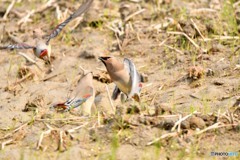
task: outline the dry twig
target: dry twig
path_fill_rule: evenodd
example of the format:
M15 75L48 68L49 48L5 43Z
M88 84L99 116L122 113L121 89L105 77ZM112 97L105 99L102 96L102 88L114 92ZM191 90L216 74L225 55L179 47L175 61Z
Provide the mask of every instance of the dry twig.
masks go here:
M74 132L79 129L89 124L89 122L87 122L83 124L74 128L66 130L62 129L56 128L51 127L49 124L45 123L44 123L48 129L47 131L42 132L42 134L40 136L39 140L37 144L37 149L40 149L42 146L42 142L43 140L45 135L48 135L52 133L52 131L56 131L59 132L59 140L58 149L61 150L63 146L64 141L63 138L63 133L66 133L70 135L70 137L73 137L70 133Z
M190 11L190 15L195 14L193 13L199 14L201 12L206 12L213 13L217 13L217 10L209 8L197 8L199 9L194 9Z
M114 105L111 98L109 90L107 85L105 85L105 86L108 96L109 101L112 108L113 113L115 113L115 110Z
M9 85L8 88L11 88L17 85L18 84L22 83L23 82L29 78L35 75L32 73L28 73L28 74L16 82L14 82L14 83Z
M171 46L164 44L164 46L172 50L174 50L182 55L184 55L184 53L180 50Z
M240 37L236 36L224 36L214 35L213 38L205 38L204 41L205 42L217 40L239 40L240 38Z
M6 32L8 37L15 43L22 43L22 40L17 37L12 35L7 31Z
M19 20L17 24L20 25L24 23L26 23L30 21L30 19L29 19L31 15L33 15L35 12L35 10L30 10L32 11L28 11L28 12L24 17Z
M219 126L223 123L220 122L218 122L202 130L196 132L195 135L199 135L209 130L216 129L221 127L223 126Z
M234 9L235 8L239 5L240 5L240 1L236 1L233 5Z
M137 11L128 16L124 19L124 22L127 22L128 21L135 16L145 11L145 9L141 9Z
M40 149L41 146L42 148L42 142L45 134L46 135L47 135L51 133L51 130L50 129L44 132L40 135L40 138L37 144L37 148L35 149Z
M163 139L174 137L178 135L178 133L176 132L172 132L174 133L168 133L163 135L158 138L157 138L154 140L148 143L147 142L147 146L149 146Z
M181 35L185 36L197 49L199 49L204 52L207 52L207 49L203 49L190 38L186 33L182 32L169 31L168 33L167 31L168 34Z
M87 117L75 117L71 118L66 118L52 119L36 119L36 121L72 121L75 120L73 121L78 120L85 120L89 118Z
M61 151L63 147L63 141L64 143L63 138L63 131L60 131L59 135L59 139L58 150L60 150Z
M47 81L51 79L56 77L65 73L65 70L64 72L56 73L47 77L44 78L40 81Z
M43 71L39 65L38 66L37 62L25 54L21 52L18 52L19 55L23 57L28 61L37 66L37 68L41 71Z
M72 129L67 130L66 132L69 133L75 132L77 130L89 124L89 122L87 122L79 126Z
M13 141L13 139L10 139L6 141L1 143L1 147L0 150L3 150L4 149L6 145L11 144Z
M6 134L4 137L0 138L0 140L8 138L21 129L29 124L29 122L27 122L25 123L14 130L10 133Z
M195 22L194 23L193 19L190 19L193 24L193 25L203 40L205 40L205 38L202 34Z
M47 2L47 3L41 6L35 10L28 11L28 12L24 17L19 20L17 24L20 25L25 23L29 21L30 21L30 17L36 13L40 13L47 9L48 8L53 6L53 4L57 1L55 0L50 0L48 1Z
M11 4L9 5L3 17L3 20L6 20L9 13L13 7L16 1L17 0L12 0Z
M175 130L177 126L181 126L181 123L190 117L194 114L198 112L196 111L194 111L194 112L182 118L180 116L180 118L175 124L172 128L171 131L174 131Z

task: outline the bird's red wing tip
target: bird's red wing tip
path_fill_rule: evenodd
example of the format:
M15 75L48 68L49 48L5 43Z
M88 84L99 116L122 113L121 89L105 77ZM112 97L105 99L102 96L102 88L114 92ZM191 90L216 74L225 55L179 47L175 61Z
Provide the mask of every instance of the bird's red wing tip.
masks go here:
M91 94L87 94L82 97L84 98L88 98L92 95Z
M59 103L55 105L53 105L53 108L58 109L67 109L67 106L65 105L65 101L64 103Z

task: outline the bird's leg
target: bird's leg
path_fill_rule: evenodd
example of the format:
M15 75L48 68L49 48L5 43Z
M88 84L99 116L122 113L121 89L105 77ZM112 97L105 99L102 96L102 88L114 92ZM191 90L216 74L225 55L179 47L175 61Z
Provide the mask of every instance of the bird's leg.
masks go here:
M48 57L48 61L47 62L50 66L50 71L51 73L54 69L54 67L52 63L51 62L51 56L50 55L46 56Z
M54 69L54 67L51 61L51 57L49 55L49 63L51 67L51 71L55 70Z

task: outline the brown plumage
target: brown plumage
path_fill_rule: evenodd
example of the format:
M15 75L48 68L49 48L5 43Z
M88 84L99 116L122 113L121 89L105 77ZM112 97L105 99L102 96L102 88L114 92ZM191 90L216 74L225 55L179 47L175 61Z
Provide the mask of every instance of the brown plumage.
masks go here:
M139 97L142 85L141 86L142 78L138 73L134 65L130 60L126 58L124 59L124 63L118 61L116 58L112 57L100 57L99 59L103 62L112 80L116 85L116 86L113 92L112 97L114 100L117 99L118 95L119 95L120 91L127 95L129 99L130 98L133 98L139 101Z

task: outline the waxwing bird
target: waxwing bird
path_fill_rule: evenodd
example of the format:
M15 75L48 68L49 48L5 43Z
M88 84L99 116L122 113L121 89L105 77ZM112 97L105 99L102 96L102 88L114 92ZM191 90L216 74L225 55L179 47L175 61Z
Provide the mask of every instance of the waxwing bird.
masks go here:
M53 106L55 108L60 108L65 110L63 111L68 111L78 107L80 107L79 109L81 114L84 115L91 115L91 110L94 103L95 95L95 90L93 84L93 76L92 72L84 70L83 69L83 74L81 78L80 78L76 87L71 94L66 102L62 103L59 103Z
M137 71L135 66L132 61L126 58L125 57L123 63L118 61L116 58L112 57L99 57L99 61L100 59L104 64L112 80L116 85L112 95L112 99L115 100L117 99L118 95L122 92L129 98L133 98L137 101L139 102L140 100L139 95L140 97L140 93L142 86L141 82L143 82L143 78Z
M39 58L44 60L48 60L50 62L51 51L51 47L49 43L51 39L57 36L67 24L87 11L91 5L93 1L94 0L86 0L80 7L63 22L56 26L56 27L47 37L47 39L42 39L44 38L34 33L34 37L36 41L36 42L35 46L29 45L25 43L10 45L0 47L0 49L12 49L10 50L17 49L33 49L34 54Z

